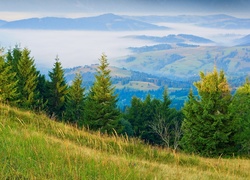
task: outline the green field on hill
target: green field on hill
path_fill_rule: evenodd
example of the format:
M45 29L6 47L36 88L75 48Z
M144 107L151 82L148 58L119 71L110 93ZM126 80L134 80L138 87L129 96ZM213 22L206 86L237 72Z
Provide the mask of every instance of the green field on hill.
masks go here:
M241 158L224 159L223 157L214 159L210 158L205 158L194 155L189 155L162 148L149 146L136 139L130 139L127 137L119 137L115 134L112 136L103 135L97 132L94 133L84 129L78 129L65 123L60 123L48 118L44 114L38 115L32 112L21 110L4 105L0 105L0 179L123 179L204 179L250 179L250 160Z

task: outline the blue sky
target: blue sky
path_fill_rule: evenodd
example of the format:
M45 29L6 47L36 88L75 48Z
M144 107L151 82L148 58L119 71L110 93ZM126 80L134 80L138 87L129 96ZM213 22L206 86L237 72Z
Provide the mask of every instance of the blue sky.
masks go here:
M27 16L32 16L32 14L35 16L74 16L79 16L87 14L109 13L110 12L122 14L168 14L194 14L211 13L236 14L244 16L242 17L249 15L250 4L250 0L0 0L0 19L4 19L3 17L11 19L11 18L15 19L15 16L19 15L21 18Z

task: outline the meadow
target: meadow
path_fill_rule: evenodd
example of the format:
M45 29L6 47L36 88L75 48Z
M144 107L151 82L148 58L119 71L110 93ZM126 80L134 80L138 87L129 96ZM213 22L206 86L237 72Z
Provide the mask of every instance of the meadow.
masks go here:
M222 156L218 158L206 158L195 155L186 154L159 147L150 146L137 139L129 138L126 136L121 137L117 136L115 132L112 136L105 135L98 132L92 132L87 129L80 129L66 123L58 122L45 116L43 113L37 114L30 111L22 110L5 105L0 105L0 179L130 179L230 179L250 179L250 160L245 158L236 157L230 158L225 158Z

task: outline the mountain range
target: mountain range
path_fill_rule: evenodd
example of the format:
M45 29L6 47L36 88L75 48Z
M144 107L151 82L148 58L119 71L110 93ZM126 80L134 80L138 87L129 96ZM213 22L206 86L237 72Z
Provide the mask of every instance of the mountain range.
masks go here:
M108 31L119 31L152 30L163 30L168 28L163 26L159 26L149 23L137 20L135 20L120 16L112 14L103 14L103 15L91 17L77 18L74 19L70 18L47 17L43 18L32 18L13 21L8 22L4 21L0 21L0 28L5 29L33 29L54 30L85 30Z
M223 14L217 14L215 15L208 15L204 16L192 15L188 15L168 16L130 16L130 18L132 18L136 20L139 20L151 23L157 23L161 22L172 23L191 23L196 25L197 26L213 28L230 29L249 29L250 27L250 19L246 18L238 18L231 16Z
M202 16L192 15L166 16L157 16L153 15L147 16L133 16L117 15L110 13L106 14L100 15L99 16L76 18L64 18L54 17L34 18L24 19L12 21L8 21L0 20L0 28L5 29L32 29L55 30L86 30L109 31L121 31L144 30L164 30L169 29L168 27L156 25L158 23L191 23L197 26L207 27L211 28L234 29L250 29L250 19L244 18L238 18L222 14Z

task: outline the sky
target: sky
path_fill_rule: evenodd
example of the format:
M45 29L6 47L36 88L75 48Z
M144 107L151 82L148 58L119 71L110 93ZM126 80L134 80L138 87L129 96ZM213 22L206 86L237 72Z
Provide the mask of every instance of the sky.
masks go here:
M174 14L199 14L218 13L229 14L238 16L245 17L249 15L250 4L250 0L0 0L0 19L7 20L12 20L25 18L32 17L57 16L66 17L79 17L91 15L96 14L104 13L133 14L167 14L165 15Z

